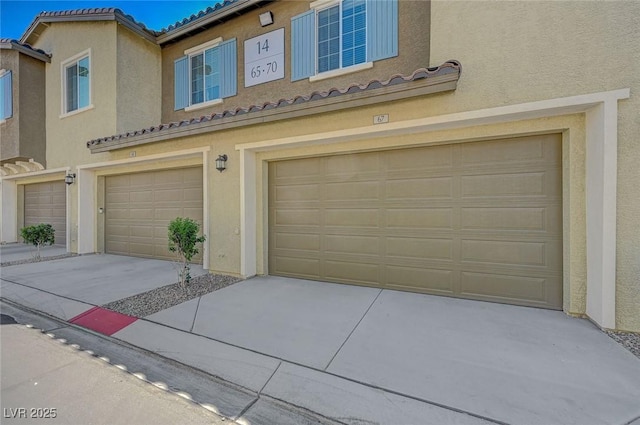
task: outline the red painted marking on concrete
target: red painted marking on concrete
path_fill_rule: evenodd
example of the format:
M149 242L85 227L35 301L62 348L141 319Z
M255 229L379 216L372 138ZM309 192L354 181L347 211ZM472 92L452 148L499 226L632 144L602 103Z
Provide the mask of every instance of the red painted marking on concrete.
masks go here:
M109 336L128 326L137 320L137 318L108 310L98 307L93 307L93 308L69 320L69 322L98 332Z

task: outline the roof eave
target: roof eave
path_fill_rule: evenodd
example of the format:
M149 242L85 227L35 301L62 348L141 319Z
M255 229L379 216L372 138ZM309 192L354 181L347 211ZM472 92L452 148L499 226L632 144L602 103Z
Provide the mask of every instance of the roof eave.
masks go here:
M10 42L8 43L0 43L0 49L8 49L15 50L21 53L39 60L49 63L51 62L51 58L47 54L36 51L22 45L18 44L14 42Z
M171 41L174 39L189 33L198 28L240 12L252 6L263 2L265 0L240 0L215 12L213 12L193 21L172 30L166 32L156 37L157 43L161 45Z
M156 44L156 37L120 14L115 12L104 12L100 13L94 13L82 15L43 16L37 16L25 32L20 40L21 43L26 43L33 44L35 40L29 40L39 26L55 22L72 22L103 21L116 21L142 37L155 44Z

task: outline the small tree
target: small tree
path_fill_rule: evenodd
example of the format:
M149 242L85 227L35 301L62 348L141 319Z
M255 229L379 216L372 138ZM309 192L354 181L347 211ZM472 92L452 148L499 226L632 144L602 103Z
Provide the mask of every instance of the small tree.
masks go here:
M199 224L192 219L178 217L171 221L168 228L169 246L169 250L177 254L179 265L178 276L183 289L186 289L186 284L191 280L190 272L190 268L189 264L194 256L199 252L195 245L205 242L205 236L198 236L199 228Z
M21 229L21 236L25 242L33 245L37 247L34 257L38 262L41 259L40 252L41 245L54 245L55 237L54 235L55 231L52 226L53 225L41 223L36 225L28 226Z

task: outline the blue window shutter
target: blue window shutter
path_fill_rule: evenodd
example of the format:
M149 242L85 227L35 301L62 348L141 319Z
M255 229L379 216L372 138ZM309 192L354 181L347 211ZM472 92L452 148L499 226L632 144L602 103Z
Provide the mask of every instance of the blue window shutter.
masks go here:
M315 24L315 10L311 10L300 15L293 17L291 23L292 42L291 53L292 60L291 67L292 72L291 80L294 81L310 77L315 74L315 53L316 49L315 44L316 31Z
M178 59L174 63L174 97L175 103L174 110L178 110L183 109L189 106L190 89L189 78L189 63L188 56L185 56Z
M369 0L367 3L367 24L368 34L367 45L368 61L374 61L393 57L398 55L398 0Z
M220 97L224 98L237 95L237 54L236 39L234 38L221 43L218 47L220 70Z
M12 75L10 70L9 72L2 76L0 84L0 99L3 101L0 119L4 119L8 118L12 116Z

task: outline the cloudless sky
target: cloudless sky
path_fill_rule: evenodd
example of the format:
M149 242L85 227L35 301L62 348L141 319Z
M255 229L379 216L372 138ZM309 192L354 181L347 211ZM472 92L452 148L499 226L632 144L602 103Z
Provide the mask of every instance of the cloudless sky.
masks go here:
M113 1L105 0L65 1L0 0L0 38L20 39L25 31L37 14L43 11L57 11L101 7L113 7L121 9L125 14L132 15L136 21L143 23L146 27L155 30L159 30L209 7L213 7L218 1L214 0L206 1L184 0L157 0Z

